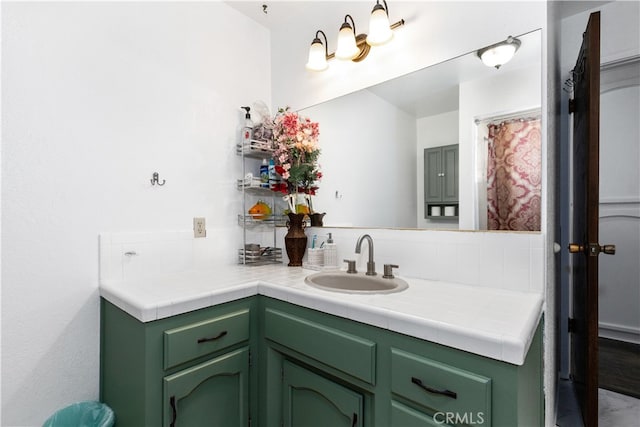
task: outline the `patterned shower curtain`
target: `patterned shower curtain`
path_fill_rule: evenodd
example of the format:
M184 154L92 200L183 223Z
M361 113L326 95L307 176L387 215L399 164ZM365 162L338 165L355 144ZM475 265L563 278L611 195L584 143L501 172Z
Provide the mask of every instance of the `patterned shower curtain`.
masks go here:
M519 119L496 124L488 124L488 153L487 180L488 230L540 231L541 199L541 143L540 118L534 119Z

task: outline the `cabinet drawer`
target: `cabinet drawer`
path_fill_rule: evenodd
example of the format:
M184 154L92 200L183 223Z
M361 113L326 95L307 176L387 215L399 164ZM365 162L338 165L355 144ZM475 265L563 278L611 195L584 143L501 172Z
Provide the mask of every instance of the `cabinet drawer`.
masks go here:
M435 419L431 416L401 404L395 401L391 401L391 426L414 427L451 427L451 425L445 423L446 418L446 414L438 414Z
M392 364L391 368L392 378L392 392L436 412L457 414L459 418L464 416L467 422L474 419L476 423L482 420L482 425L487 426L491 425L491 379L426 358L396 349L392 349Z
M250 314L248 308L221 316L169 330L164 331L164 369L168 369L183 363L217 351L249 339L250 327Z
M305 319L272 309L266 309L265 314L265 337L298 352L371 384L375 384L375 358L376 346L375 342Z

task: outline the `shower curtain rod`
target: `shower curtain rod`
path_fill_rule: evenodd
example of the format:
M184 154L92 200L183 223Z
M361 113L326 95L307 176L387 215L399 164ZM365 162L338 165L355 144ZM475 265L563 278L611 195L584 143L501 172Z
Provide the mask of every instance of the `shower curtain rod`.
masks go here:
M501 115L493 116L482 119L475 119L475 124L482 124L480 123L491 124L509 122L520 120L531 119L541 119L541 112L538 108L517 112Z

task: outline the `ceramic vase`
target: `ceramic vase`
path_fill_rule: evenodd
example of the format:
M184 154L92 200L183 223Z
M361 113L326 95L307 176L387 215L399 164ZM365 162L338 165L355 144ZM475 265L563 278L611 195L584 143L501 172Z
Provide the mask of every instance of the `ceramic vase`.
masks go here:
M304 231L305 226L304 219L305 214L300 214L288 213L289 221L287 221L288 232L285 236L285 246L289 261L288 266L302 266L302 261L307 245L307 237Z
M323 217L327 214L325 213L312 213L311 215L310 213L311 225L313 227L322 227L323 225Z

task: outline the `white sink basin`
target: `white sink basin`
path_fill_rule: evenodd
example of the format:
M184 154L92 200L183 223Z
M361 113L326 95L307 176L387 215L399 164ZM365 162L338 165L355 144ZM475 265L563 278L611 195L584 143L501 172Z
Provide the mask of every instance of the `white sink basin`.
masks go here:
M408 288L407 282L399 278L387 279L379 275L373 276L368 276L362 273L349 274L343 271L332 271L312 274L305 278L306 283L317 288L330 291L348 293L361 293L365 294L380 293L384 294L398 292L402 291Z

